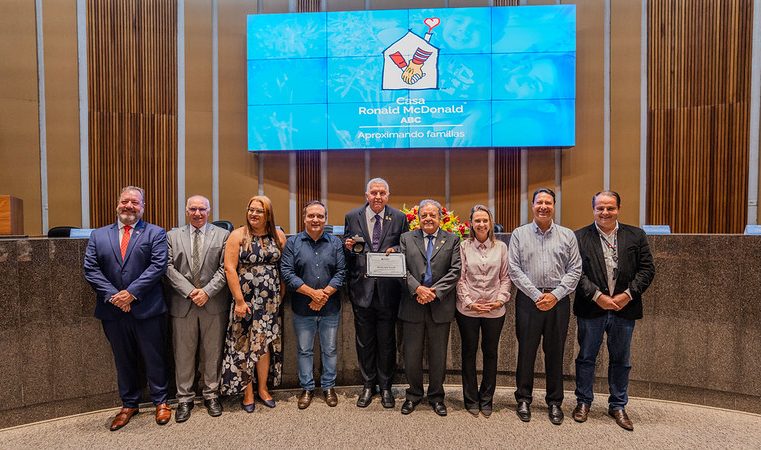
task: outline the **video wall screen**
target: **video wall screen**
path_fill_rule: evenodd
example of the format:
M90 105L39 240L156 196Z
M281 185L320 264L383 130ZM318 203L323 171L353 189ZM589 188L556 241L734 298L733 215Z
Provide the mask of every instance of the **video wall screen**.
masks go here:
M576 5L457 8L248 15L247 20L247 100L248 151L347 149L499 147L569 147L575 145L576 25Z

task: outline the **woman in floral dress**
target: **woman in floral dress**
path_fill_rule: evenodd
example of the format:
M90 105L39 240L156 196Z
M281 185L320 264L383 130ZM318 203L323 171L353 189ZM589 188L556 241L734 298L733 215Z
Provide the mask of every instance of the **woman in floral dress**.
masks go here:
M253 382L257 383L257 395L265 406L274 407L275 403L268 391L267 380L271 373L273 385L279 385L281 378L282 359L280 306L283 290L279 272L279 262L285 241L285 234L275 227L274 216L270 199L265 196L255 196L250 199L246 213L246 225L235 230L230 235L225 246L224 267L228 285L234 301L227 333L222 371L221 394L226 395L244 394L241 403L246 412L253 412L255 408Z

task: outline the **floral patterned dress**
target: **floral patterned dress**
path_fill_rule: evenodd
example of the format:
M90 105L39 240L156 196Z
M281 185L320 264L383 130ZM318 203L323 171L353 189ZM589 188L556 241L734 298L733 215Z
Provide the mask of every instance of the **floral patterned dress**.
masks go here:
M226 395L240 394L250 382L256 383L255 364L263 354L270 352L270 368L269 379L274 387L279 385L282 377L282 353L281 334L282 320L280 316L280 277L278 267L281 253L273 239L269 237L253 238L250 250L241 247L239 255L238 272L240 284L244 300L251 310L251 314L241 318L236 318L232 307L225 342L225 353L222 366L221 394Z

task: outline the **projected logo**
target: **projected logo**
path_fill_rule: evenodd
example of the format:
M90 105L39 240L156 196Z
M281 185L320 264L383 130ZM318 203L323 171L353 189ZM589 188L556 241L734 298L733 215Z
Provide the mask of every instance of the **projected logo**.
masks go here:
M438 89L438 64L439 48L434 46L430 42L434 28L440 24L440 18L425 18L424 23L429 29L423 38L410 31L383 51L383 81L382 86L384 90L413 90Z

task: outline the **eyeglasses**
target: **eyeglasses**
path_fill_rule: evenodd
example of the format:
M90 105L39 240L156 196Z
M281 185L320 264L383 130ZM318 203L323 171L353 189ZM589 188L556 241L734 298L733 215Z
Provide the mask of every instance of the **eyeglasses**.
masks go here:
M262 215L265 213L265 210L257 208L247 208L247 211L249 214Z
M193 207L191 208L187 208L187 211L191 213L195 213L198 212L203 213L209 210L206 208L197 208Z

